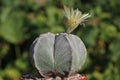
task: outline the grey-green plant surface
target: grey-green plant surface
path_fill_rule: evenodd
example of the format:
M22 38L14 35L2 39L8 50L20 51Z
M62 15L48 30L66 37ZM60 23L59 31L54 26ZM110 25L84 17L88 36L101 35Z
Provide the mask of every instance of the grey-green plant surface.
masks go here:
M74 35L65 33L58 34L56 35L52 33L47 33L40 35L34 43L33 41L34 47L33 45L31 46L33 50L33 52L31 53L33 57L34 64L35 66L41 74L46 74L46 75L51 72L51 74L53 74L57 76L59 74L63 75L70 74L74 73L79 71L82 65L84 64L86 57L87 52L84 44L80 38Z

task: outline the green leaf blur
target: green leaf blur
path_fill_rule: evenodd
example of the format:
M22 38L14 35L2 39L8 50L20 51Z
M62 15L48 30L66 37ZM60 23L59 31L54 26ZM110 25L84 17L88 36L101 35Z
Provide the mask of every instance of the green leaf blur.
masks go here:
M76 8L87 14L88 12L93 16L85 23L85 27L81 25L74 31L72 33L78 36L82 39L86 46L88 51L88 55L86 61L86 62L80 71L80 73L86 74L88 76L89 80L120 80L120 27L120 1L118 0L1 0L0 3L0 80L19 80L19 77L24 74L37 74L37 72L33 66L31 65L29 57L29 48L35 38L41 34L47 32L51 32L56 33L65 32L66 30L65 23L66 23L64 14L63 9L63 5L65 5Z

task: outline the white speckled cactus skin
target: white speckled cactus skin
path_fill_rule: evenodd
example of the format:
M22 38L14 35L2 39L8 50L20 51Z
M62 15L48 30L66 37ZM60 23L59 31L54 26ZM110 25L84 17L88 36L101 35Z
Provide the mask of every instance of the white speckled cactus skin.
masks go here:
M30 52L31 54L31 58L32 62L37 69L40 73L40 74L44 76L48 75L49 77L49 73L53 74L57 74L68 75L72 74L76 72L81 68L85 61L87 52L86 49L85 45L84 44L80 38L72 34L63 33L56 35L52 33L46 33L41 35L33 42L33 44L31 46Z

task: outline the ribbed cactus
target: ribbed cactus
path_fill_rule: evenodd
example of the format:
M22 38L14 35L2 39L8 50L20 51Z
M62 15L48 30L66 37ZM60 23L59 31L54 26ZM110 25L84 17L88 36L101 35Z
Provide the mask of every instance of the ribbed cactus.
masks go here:
M32 48L31 48L33 52L32 53L33 59L35 66L39 71L42 74L46 74L51 72L55 74L57 74L57 73L65 75L65 74L70 73L68 74L74 73L80 69L84 62L86 57L86 49L84 45L84 44L80 38L76 36L71 34L63 33L57 35L50 33L46 33L41 35L33 42Z
M86 48L84 44L80 38L72 34L69 33L74 30L77 26L87 18L91 16L88 14L81 14L81 12L77 10L70 9L64 6L66 15L68 22L68 26L71 26L68 29L67 33L54 34L49 32L41 35L35 40L31 46L31 56L32 62L37 69L41 75L46 76L44 77L48 76L48 77L52 75L61 76L69 75L77 72L81 67L84 63L86 58L86 54L87 54Z

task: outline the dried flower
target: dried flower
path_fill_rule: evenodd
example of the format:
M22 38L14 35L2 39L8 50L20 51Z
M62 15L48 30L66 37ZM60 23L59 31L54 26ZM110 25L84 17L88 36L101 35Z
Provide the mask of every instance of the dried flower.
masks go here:
M67 31L67 33L71 33L77 26L83 22L92 15L88 14L90 13L85 14L81 14L83 13L77 9L75 10L74 11L72 7L71 9L65 6L64 5L65 15L67 19L67 23L69 27Z

